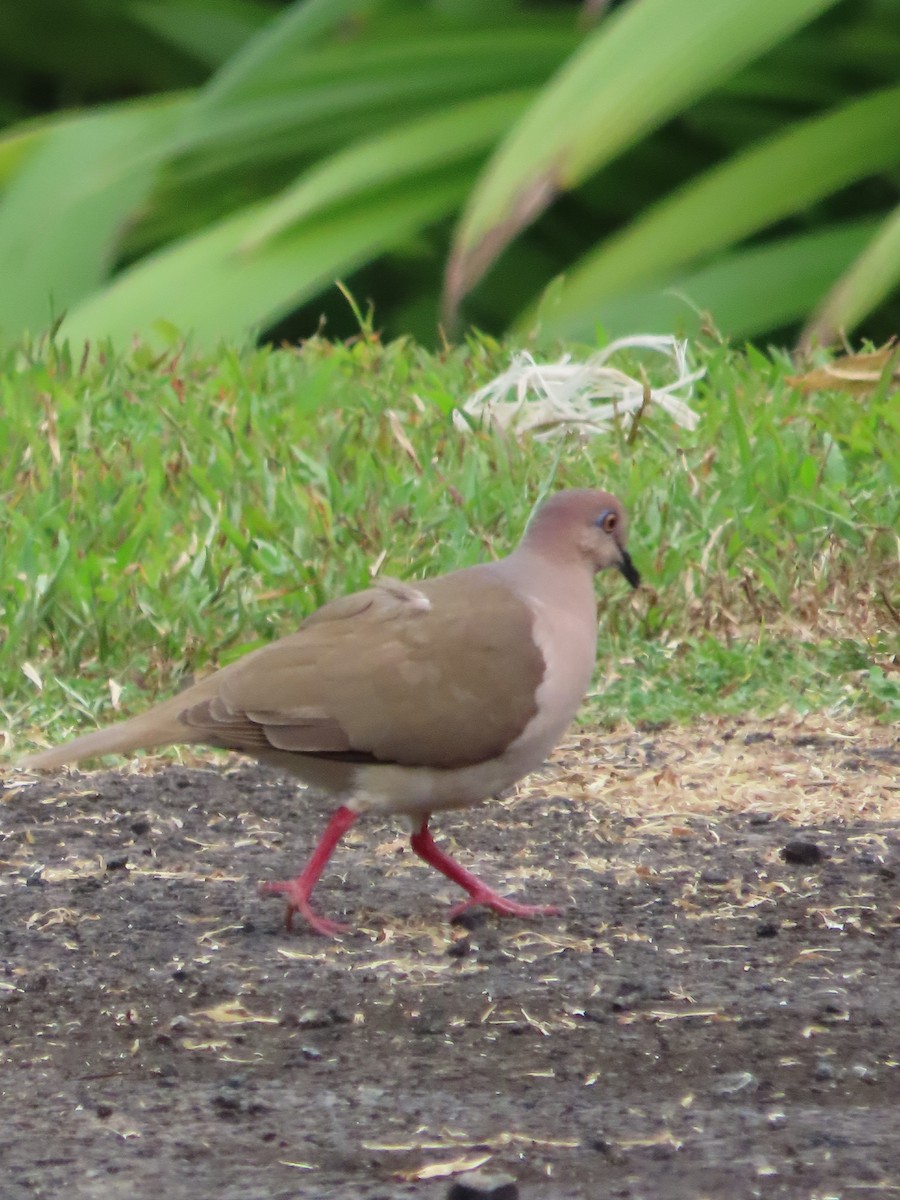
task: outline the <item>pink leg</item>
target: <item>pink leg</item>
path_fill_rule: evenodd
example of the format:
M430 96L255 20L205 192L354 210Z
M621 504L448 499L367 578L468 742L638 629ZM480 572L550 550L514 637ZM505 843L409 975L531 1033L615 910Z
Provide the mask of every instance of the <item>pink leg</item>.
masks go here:
M302 872L294 879L282 882L264 882L259 885L260 894L283 894L287 899L285 922L286 929L290 931L294 914L299 912L313 930L326 936L334 936L348 927L319 916L314 912L309 902L314 887L341 838L355 822L358 815L342 805L335 812L308 862Z
M502 897L437 847L431 835L427 816L418 830L410 838L412 848L417 855L469 893L470 899L451 908L451 920L472 906L482 904L501 915L526 917L538 915L558 915L561 910L556 906L523 905Z

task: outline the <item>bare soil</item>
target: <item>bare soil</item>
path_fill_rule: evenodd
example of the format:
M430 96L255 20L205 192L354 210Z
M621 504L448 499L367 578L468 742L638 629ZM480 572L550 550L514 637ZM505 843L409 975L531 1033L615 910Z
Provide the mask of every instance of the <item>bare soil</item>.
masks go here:
M67 1196L67 1200L401 1200L444 1200L453 1181L476 1167L514 1177L522 1200L873 1197L900 1192L900 747L896 729L816 718L767 722L712 721L698 729L579 734L513 798L435 820L435 835L470 867L516 898L565 904L563 916L523 923L474 912L456 926L444 919L454 888L413 858L401 828L386 821L361 821L337 853L315 896L322 911L356 926L339 943L283 928L278 901L257 897L255 881L294 874L324 825L325 810L289 782L246 762L157 766L39 780L10 775L0 811L0 1056L0 1192L4 1200Z

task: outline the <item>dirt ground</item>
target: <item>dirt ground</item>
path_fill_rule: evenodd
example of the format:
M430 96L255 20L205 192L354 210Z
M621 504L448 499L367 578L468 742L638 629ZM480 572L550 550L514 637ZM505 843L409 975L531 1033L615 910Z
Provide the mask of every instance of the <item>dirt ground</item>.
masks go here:
M356 925L339 943L282 928L280 902L257 897L255 881L295 874L325 821L325 810L285 779L238 761L45 778L9 776L0 811L0 894L2 898L0 1188L3 1200L150 1200L440 1200L474 1168L515 1179L521 1200L873 1197L900 1193L900 744L896 729L817 717L767 722L712 721L700 728L577 735L512 798L434 821L437 839L505 893L566 906L562 916L522 922L476 912L454 927L444 920L454 887L413 858L400 825L360 821L339 850L315 895L321 911Z

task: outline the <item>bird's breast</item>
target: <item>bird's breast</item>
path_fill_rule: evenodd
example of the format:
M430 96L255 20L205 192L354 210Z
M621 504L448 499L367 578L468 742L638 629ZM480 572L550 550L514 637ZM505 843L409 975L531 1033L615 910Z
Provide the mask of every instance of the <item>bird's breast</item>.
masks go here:
M486 761L462 767L445 769L387 764L365 764L357 767L349 806L359 811L384 811L420 814L472 805L504 791L542 765L574 717L589 686L594 666L596 647L596 616L592 599L589 607L581 610L554 609L537 601L531 603L534 615L533 636L545 660L545 670L535 696L536 712L519 735L498 755Z
M507 753L531 764L525 769L532 770L546 758L573 719L588 690L595 665L597 631L595 606L592 593L589 603L573 607L554 607L536 599L531 601L534 614L534 638L545 660L545 672L536 694L536 713L510 748Z

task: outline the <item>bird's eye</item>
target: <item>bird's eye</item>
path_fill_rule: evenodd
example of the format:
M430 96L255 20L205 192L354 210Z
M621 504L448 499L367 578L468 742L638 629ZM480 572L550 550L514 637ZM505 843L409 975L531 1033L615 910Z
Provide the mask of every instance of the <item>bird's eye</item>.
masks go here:
M613 533L617 526L618 521L617 514L611 511L605 511L598 519L596 523L603 531L609 534Z

